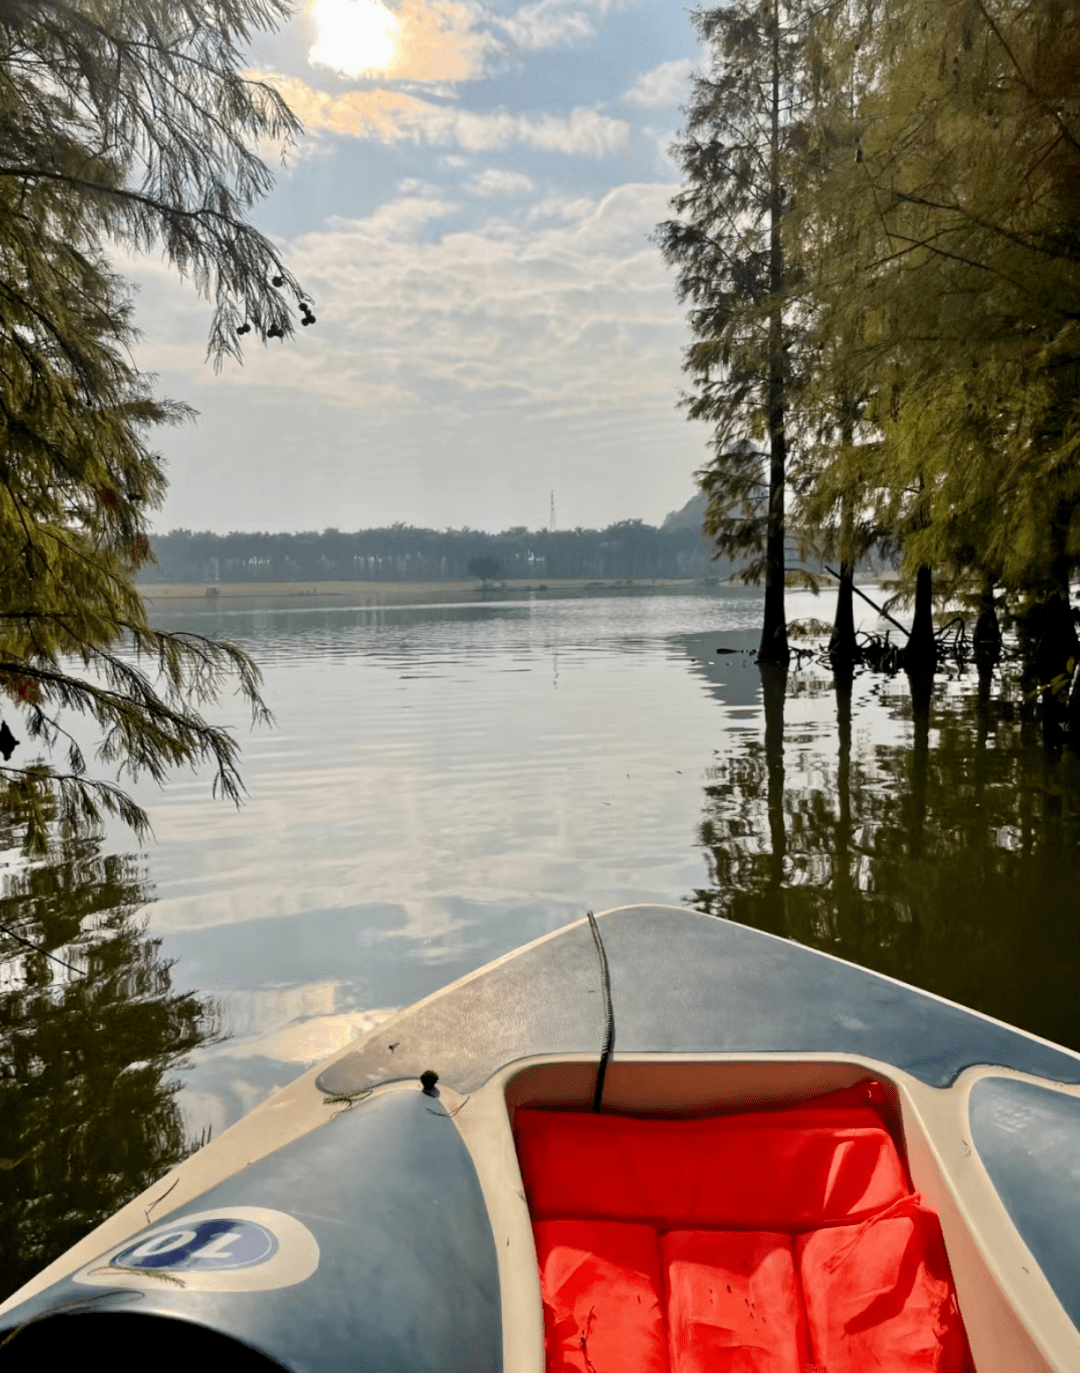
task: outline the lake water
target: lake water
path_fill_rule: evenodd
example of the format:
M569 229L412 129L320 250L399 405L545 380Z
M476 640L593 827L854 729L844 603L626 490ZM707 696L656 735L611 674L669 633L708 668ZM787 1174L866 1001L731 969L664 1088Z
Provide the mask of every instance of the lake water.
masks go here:
M764 690L753 657L760 617L759 593L722 589L691 594L627 594L395 608L294 602L270 609L193 605L162 610L161 624L237 639L260 661L276 726L250 734L238 703L227 699L214 714L242 730L248 801L240 811L210 798L205 777L179 776L165 789L138 787L156 831L145 855L126 858L123 834L37 869L33 889L9 889L4 922L54 950L100 949L82 980L6 945L0 984L20 1094L0 1093L0 1214L0 1244L19 1247L29 1271L167 1166L192 1140L220 1131L275 1089L388 1014L507 951L585 913L631 902L687 903L818 946L934 990L1078 1048L1080 777L1073 752L1048 748L1013 688L981 700L973 677L939 678L929 713L914 711L905 679L863 675L839 699L828 671L813 664ZM788 613L831 618L829 599L792 595Z
M277 727L244 738L244 771L251 798L240 812L210 804L201 778L172 785L164 795L146 793L157 838L149 863L157 897L149 916L180 981L219 999L231 1039L200 1056L185 1082L184 1105L193 1131L222 1128L283 1082L387 1013L585 912L638 901L683 902L707 877L708 863L697 840L706 774L718 749L752 725L759 685L747 651L727 656L718 678L716 644L756 645L757 595L589 597L410 608L331 607L168 615L169 626L228 635L246 644L261 663Z

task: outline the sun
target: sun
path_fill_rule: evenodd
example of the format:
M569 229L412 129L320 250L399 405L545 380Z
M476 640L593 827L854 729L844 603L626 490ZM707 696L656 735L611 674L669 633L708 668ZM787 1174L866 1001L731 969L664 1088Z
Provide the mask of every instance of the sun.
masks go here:
M310 64L328 68L343 75L356 76L384 71L394 60L401 22L393 12L378 0L314 0L312 13L317 29L317 41L308 54Z

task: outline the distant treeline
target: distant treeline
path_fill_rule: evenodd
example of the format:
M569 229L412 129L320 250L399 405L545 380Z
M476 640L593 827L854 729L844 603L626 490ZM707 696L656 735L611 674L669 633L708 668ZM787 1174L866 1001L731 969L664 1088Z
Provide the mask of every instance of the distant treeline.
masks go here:
M219 534L178 529L151 539L157 565L144 568L139 580L166 583L233 581L458 581L472 578L470 563L492 558L499 566L493 580L597 579L602 580L702 579L707 576L728 576L733 565L712 562L712 547L697 529L657 528L636 520L617 523L603 530L531 531L521 527L495 534L466 529L439 531L403 525L347 533L332 528L321 532Z

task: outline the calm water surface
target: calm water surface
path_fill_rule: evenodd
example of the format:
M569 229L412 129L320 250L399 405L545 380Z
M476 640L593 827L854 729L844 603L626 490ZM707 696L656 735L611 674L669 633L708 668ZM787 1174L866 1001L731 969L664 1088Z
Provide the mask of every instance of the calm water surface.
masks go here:
M242 730L249 801L240 812L210 800L205 777L180 777L164 791L141 789L156 831L147 855L125 857L121 833L22 875L10 854L4 923L84 969L81 976L4 943L0 995L10 1066L0 1086L0 1245L27 1273L164 1169L193 1140L220 1131L272 1091L388 1014L502 953L594 909L638 901L689 904L818 946L939 992L1077 1048L1079 768L1072 752L1047 750L1014 690L981 699L974 678L939 679L929 711L913 710L906 680L864 676L838 697L829 673L813 666L765 684L752 661L761 607L757 593L727 590L692 595L631 595L460 606L169 610L162 624L239 639L261 662L276 728L250 733L235 701L218 711ZM792 596L790 614L831 617L829 600Z

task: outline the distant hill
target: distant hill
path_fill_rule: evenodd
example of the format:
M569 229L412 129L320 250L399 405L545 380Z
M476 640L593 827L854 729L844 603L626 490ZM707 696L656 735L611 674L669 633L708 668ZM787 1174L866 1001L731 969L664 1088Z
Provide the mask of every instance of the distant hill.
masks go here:
M666 515L661 526L662 531L668 533L701 532L708 500L704 492L700 492L689 499L682 508Z
M696 533L706 548L711 548L712 543L701 531L709 498L702 492L698 492L680 509L667 514L660 527L661 533L689 538ZM898 563L882 556L876 549L856 561L855 569L858 574L878 576L885 574L895 574L898 570ZM804 565L819 573L824 565L811 561L804 564L798 558L793 548L789 546L788 553L789 562L793 566ZM721 560L711 566L710 571L726 576L734 565Z

